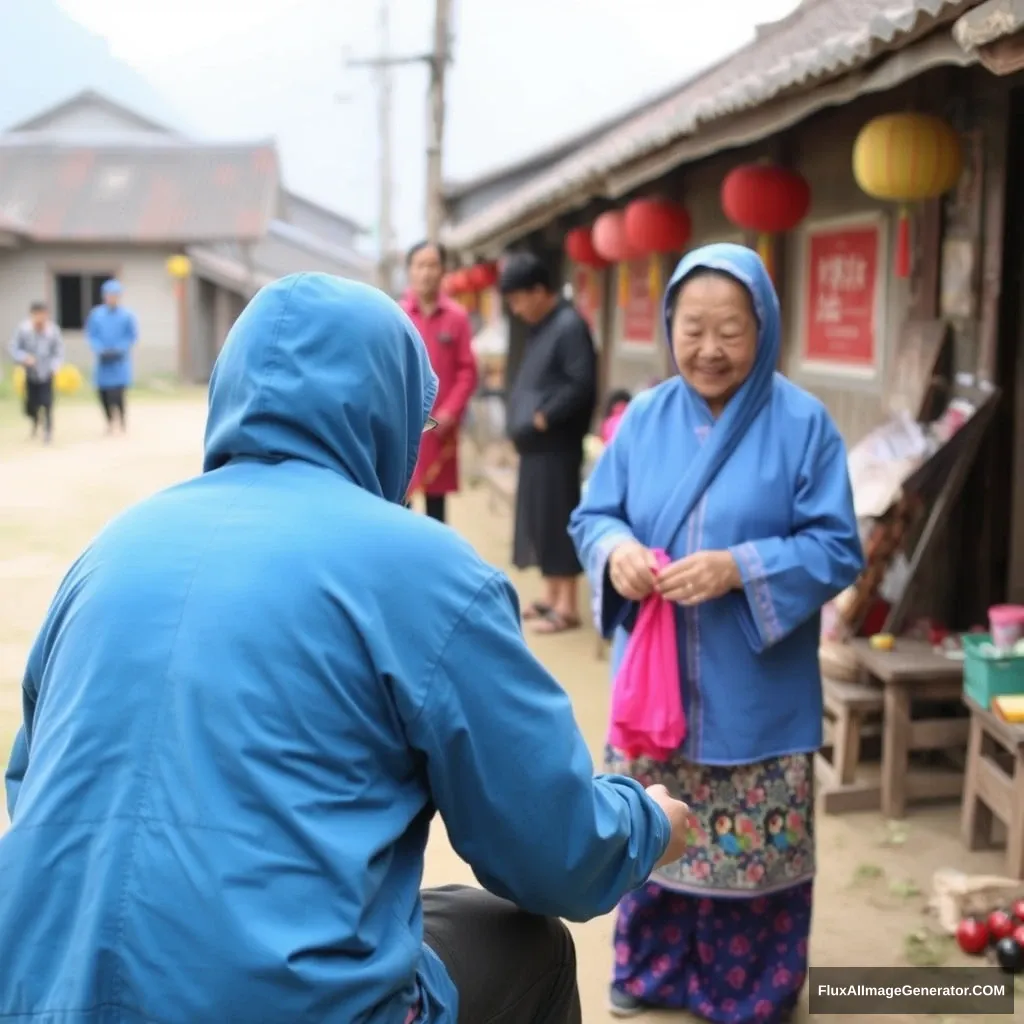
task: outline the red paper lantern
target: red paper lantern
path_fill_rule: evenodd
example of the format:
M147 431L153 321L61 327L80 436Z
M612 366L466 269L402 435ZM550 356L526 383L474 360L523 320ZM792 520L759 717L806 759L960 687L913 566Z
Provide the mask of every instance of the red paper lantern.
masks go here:
M452 294L461 294L470 291L468 276L468 271L460 269L453 272L449 275L451 291Z
M575 228L568 232L565 239L565 250L570 259L577 264L594 269L602 269L608 266L608 262L599 254L594 246L591 228L585 226Z
M612 263L625 263L642 255L630 246L626 234L624 212L616 210L605 213L598 217L593 226L592 233L593 246L599 257Z
M625 210L624 223L626 238L630 247L643 254L667 254L680 252L686 248L692 234L692 222L688 211L678 203L656 198L642 198L630 203Z
M810 207L811 193L808 183L800 174L785 168L763 164L752 164L738 167L729 173L723 183L721 193L722 208L727 218L738 227L763 234L773 234L792 230L804 219Z
M485 290L496 284L498 279L498 272L495 263L486 263L473 266L467 272L467 283L470 290L477 292Z

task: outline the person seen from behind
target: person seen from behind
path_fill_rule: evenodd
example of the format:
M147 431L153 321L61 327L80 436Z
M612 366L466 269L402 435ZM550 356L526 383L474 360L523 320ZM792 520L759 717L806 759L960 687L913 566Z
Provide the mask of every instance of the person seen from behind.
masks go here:
M101 287L102 303L91 310L87 318L85 329L87 339L95 358L95 383L106 420L108 434L119 428L123 434L126 428L125 395L132 382L132 350L138 339L138 328L135 314L122 305L123 288L119 281L110 278Z
M63 361L64 349L60 328L51 320L46 303L36 301L30 305L29 317L18 326L10 342L9 351L12 359L25 370L24 410L31 423L31 437L37 437L41 426L43 443L48 444L52 441L53 424L54 378Z
M843 440L822 402L775 372L780 348L780 307L770 277L755 252L739 245L715 244L688 253L674 273L665 296L665 322L678 375L633 399L589 479L587 493L572 519L571 532L592 584L604 636L614 636L613 674L620 670L640 604L656 595L674 606L680 692L666 695L665 715L675 703L681 745L663 757L608 746L606 768L643 780L656 778L689 804L694 815L693 841L679 861L660 867L648 885L626 897L618 908L611 1012L625 1018L654 1007L685 1011L718 1024L779 1024L793 1012L806 977L815 867L813 756L822 743L822 688L818 657L821 607L856 579L863 563ZM633 682L624 671L615 688Z
M596 355L589 327L573 305L560 295L547 268L535 255L524 253L511 256L500 273L499 287L511 313L530 328L524 353L509 393L507 404L507 431L519 455L515 511L513 563L520 569L538 567L544 582L543 597L524 608L523 619L532 621L535 633L554 634L579 627L578 578L582 570L567 529L570 515L580 500L584 441L590 429L596 403Z
M425 342L430 360L439 382L433 417L438 426L424 436L410 492L423 492L427 516L446 522L446 496L459 490L459 441L460 427L476 389L478 376L477 363L471 346L472 328L467 312L441 290L446 255L444 248L436 243L420 242L410 249L406 258L409 288L401 301L401 306L416 326Z
M374 288L321 274L300 274L262 288L231 329L211 376L203 474L135 505L107 525L62 582L28 658L23 687L24 720L6 776L11 827L0 839L0 963L0 1019L85 1024L146 1020L174 1023L347 1024L580 1024L573 939L558 917L581 921L607 912L658 865L676 861L685 850L689 813L662 788L595 772L567 695L525 646L512 585L453 531L402 507L438 387L424 343L400 307ZM483 888L454 886L420 892L429 828L435 811Z

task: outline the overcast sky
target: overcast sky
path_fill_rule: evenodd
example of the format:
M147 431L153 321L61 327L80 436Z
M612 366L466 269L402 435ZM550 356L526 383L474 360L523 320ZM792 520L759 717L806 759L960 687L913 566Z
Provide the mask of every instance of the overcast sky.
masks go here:
M377 215L378 139L374 86L369 71L345 69L346 54L363 57L377 51L377 0L179 0L155 6L132 0L58 0L67 13L107 39L113 52L145 75L201 134L220 137L277 137L289 186L373 226ZM776 20L797 6L799 0L716 0L708 5L670 0L455 0L454 64L450 77L445 173L448 179L468 178L514 159L613 113L689 75L750 39L755 23ZM400 241L409 242L423 231L426 70L415 65L395 71L394 177ZM431 42L432 0L391 0L392 50L403 55L424 52Z

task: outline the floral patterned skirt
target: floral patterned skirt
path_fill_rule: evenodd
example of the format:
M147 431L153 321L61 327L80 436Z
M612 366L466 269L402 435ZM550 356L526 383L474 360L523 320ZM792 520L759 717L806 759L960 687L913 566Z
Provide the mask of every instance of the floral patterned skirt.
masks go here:
M790 755L748 765L732 766L698 765L678 757L666 763L645 758L631 759L610 747L606 751L606 770L634 778L646 785L660 783L689 805L693 817L689 849L682 859L659 870L651 879L671 890L712 897L751 897L778 892L813 879L815 873L813 755Z
M615 934L614 985L646 1005L685 1010L717 1024L776 1024L789 1018L806 978L815 863L813 755L792 755L743 766L703 766L677 758L667 762L630 758L608 747L605 764L609 771L632 777L646 785L660 783L690 806L693 817L688 851L682 859L659 870L645 886L626 897L620 905Z

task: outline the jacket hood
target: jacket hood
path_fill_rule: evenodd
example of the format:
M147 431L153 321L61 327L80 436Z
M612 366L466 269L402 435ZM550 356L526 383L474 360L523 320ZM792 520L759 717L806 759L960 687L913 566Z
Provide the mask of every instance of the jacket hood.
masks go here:
M732 243L714 243L693 250L680 260L666 288L663 311L667 339L671 353L671 325L672 309L676 294L683 283L691 274L700 269L715 270L731 277L744 287L750 296L758 323L758 340L754 366L750 375L738 394L759 403L770 389L779 357L781 341L781 317L778 297L770 276L759 255L748 247Z
M236 321L217 359L210 382L203 471L211 471L241 457L272 462L296 459L334 470L362 488L392 502L403 501L417 460L421 437L437 392L437 380L418 332L397 304L376 288L324 274L307 273L288 276L261 289Z

